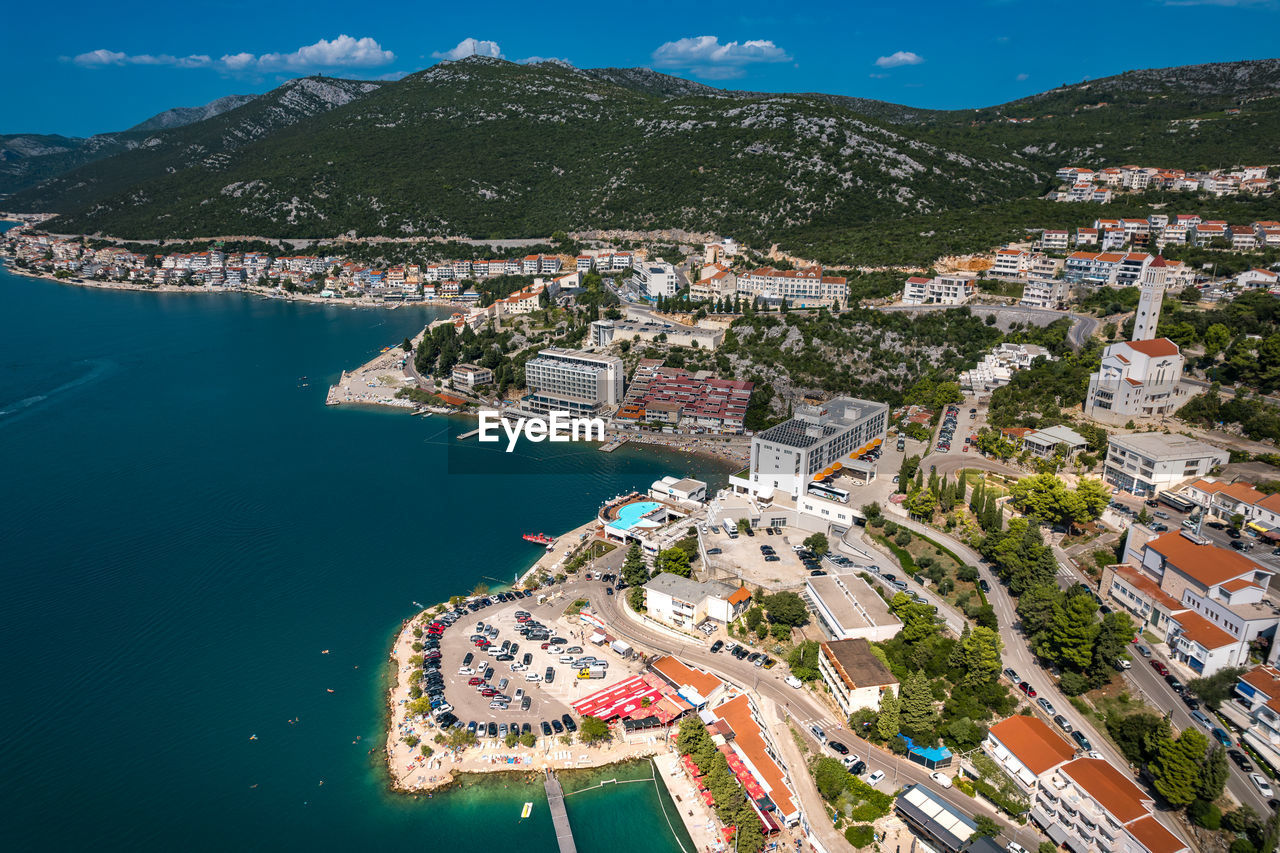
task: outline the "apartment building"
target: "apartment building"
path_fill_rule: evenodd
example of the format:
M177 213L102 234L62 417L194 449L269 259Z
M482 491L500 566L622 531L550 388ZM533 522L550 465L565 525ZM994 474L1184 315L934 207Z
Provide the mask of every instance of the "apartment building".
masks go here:
M590 324L589 340L594 347L606 347L619 340L652 342L659 340L676 346L695 347L714 351L723 343L724 331L667 322L632 320L597 320Z
M1047 229L1041 233L1040 246L1044 251L1066 251L1069 245L1069 232L1066 230L1051 230Z
M1141 496L1150 496L1174 487L1188 479L1202 477L1218 466L1227 464L1229 456L1228 452L1210 444L1183 436L1158 433L1137 433L1124 435L1114 435L1109 438L1105 472L1106 482L1122 490Z
M718 379L701 372L694 374L679 368L660 367L637 380L615 416L615 420L659 422L727 434L740 434L744 430L746 413L753 387L751 382Z
M1242 725L1243 731L1242 739L1266 758L1273 768L1280 768L1280 670L1273 665L1254 667L1242 674L1236 683L1232 702L1225 705L1223 713Z
M888 406L882 403L844 397L839 397L819 406L798 407L791 419L755 435L751 445L750 488L757 494L772 493L776 490L797 498L818 473L835 463L851 459L867 448L878 446L887 434Z
M1031 817L1057 845L1065 846L1074 853L1181 853L1190 849L1188 844L1158 821L1152 812L1153 798L1133 782L1129 776L1102 759L1083 757L1066 763L1047 773L1039 786L1032 804Z
M622 360L615 356L554 348L543 349L525 365L526 384L531 391L522 400L522 408L532 412L544 414L551 411L566 411L572 415L593 416L610 412L623 399L624 367Z
M972 369L960 374L960 386L979 394L987 393L1010 382L1013 374L1020 370L1027 369L1038 358L1054 359L1047 349L1034 344L1019 344L1006 342L999 345Z
M717 300L727 297L736 293L738 288L737 276L727 267L722 264L717 263L704 266L697 281L692 283L690 287L690 297L695 300L708 301Z
M1037 716L1014 715L991 726L981 748L1020 786L1024 793L1032 795L1038 790L1041 779L1049 773L1074 758L1076 751L1074 744L1067 741Z
M933 278L911 277L905 281L903 293L903 304L909 305L930 304L957 305L967 303L975 293L975 273L958 273L956 274L941 274Z
M834 699L846 717L863 708L879 708L881 694L887 689L897 689L898 681L883 662L873 653L867 638L837 640L820 643L819 670Z
M743 587L717 581L701 582L662 571L644 584L647 615L655 620L683 629L691 629L709 619L723 623L731 622L742 614L752 601L750 591Z
M660 261L649 261L635 267L634 278L635 283L644 290L650 298L667 297L675 296L679 288L679 280L676 270L671 264Z
M1016 249L1002 249L995 252L994 263L989 272L993 276L1004 278L1019 278L1025 276L1031 265L1032 255L1028 252Z
M897 634L903 625L875 590L862 578L855 574L829 574L825 576L806 577L806 593L813 605L813 611L825 635L834 640L860 639L875 642L887 641Z
M469 388L474 388L478 386L491 384L493 380L493 374L492 370L474 364L464 363L454 366L451 375L451 381L455 387L462 386Z
M816 307L844 301L848 295L847 281L844 277L825 276L821 266L813 266L797 270L779 270L769 267L759 268L738 276L738 294L748 299L759 298L764 304L776 306L784 303L794 307Z
M1070 297L1070 283L1063 279L1047 278L1041 278L1032 276L1025 284L1023 294L1019 304L1026 307L1062 310L1066 305Z

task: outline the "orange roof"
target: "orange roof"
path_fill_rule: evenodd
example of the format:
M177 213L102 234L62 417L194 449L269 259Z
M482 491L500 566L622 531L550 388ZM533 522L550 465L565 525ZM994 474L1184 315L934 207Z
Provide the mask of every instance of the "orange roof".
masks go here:
M1267 496L1258 502L1257 506L1276 512L1280 512L1280 493L1276 493Z
M767 752L767 746L759 727L751 715L748 696L743 694L715 709L714 713L727 724L734 734L733 743L749 760L782 816L795 815L799 810L786 784L783 772Z
M1150 853L1175 853L1188 849L1188 845L1158 822L1153 816L1149 815L1127 825L1126 830Z
M1149 541L1147 546L1161 555L1164 559L1181 573L1208 587L1213 586L1238 577L1251 576L1264 568L1236 551L1220 548L1210 544L1198 545L1174 530Z
M1037 717L1015 715L1005 719L990 728L989 733L995 738L1032 772L1038 776L1062 763L1070 760L1075 753L1075 748L1055 733L1047 724Z
M738 589L728 597L728 602L732 605L736 605L750 599L751 598L751 594L745 586Z
M1261 588L1256 584L1243 578L1239 578L1234 580L1221 584L1221 589L1231 592L1236 592L1250 587Z
M688 685L696 690L705 698L709 696L722 685L721 680L707 672L689 667L675 657L667 656L654 661L651 665L653 669L673 683L678 686Z
M1280 712L1280 670L1273 666L1256 666L1242 675L1241 679L1268 697L1267 706Z
M1252 505L1258 503L1267 496L1246 482L1233 482L1220 489L1219 493L1223 494L1235 499Z
M1104 759L1080 758L1066 764L1060 769L1104 809L1124 824L1147 815L1144 803L1151 799L1129 779Z
M1115 567L1114 573L1136 590L1142 593L1156 603L1173 612L1183 611L1187 608L1174 598L1162 590L1154 580L1139 570L1129 565L1121 564Z
M1184 636L1208 650L1212 650L1235 644L1238 640L1194 611L1186 611L1173 617L1180 625Z
M1167 338L1158 338L1152 340L1127 342L1129 347L1150 357L1154 357L1178 355L1180 351L1177 345Z

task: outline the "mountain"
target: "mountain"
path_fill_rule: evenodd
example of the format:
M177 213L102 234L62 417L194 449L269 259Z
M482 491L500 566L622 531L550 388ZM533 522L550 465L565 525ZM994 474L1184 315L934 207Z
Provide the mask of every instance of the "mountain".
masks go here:
M242 106L258 96L252 95L227 95L199 107L178 107L164 111L130 128L131 131L154 131L175 128L206 120Z
M1187 168L1271 161L1280 124L1280 62L1272 60L1136 72L1064 87L997 107L952 111L925 110L844 96L727 91L644 69L578 69L560 62L521 65L486 57L469 57L386 83L304 78L213 118L147 135L134 147L59 174L12 196L7 207L60 213L52 229L137 238L248 234L272 237L459 235L489 237L544 235L556 230L679 228L727 233L760 245L779 240L826 246L845 257L838 234L895 223L921 223L918 234L930 237L929 216L981 209L1042 194L1059 165L1137 162Z
M263 95L254 97L230 109L192 123L151 132L137 129L65 142L66 152L0 164L0 192L12 193L3 205L11 209L61 211L73 205L89 204L126 190L133 185L200 165L210 165L257 140L378 90L383 83L312 77L291 80ZM188 108L178 108L151 118L142 125L174 120L168 117ZM230 96L194 110L206 111L246 96Z

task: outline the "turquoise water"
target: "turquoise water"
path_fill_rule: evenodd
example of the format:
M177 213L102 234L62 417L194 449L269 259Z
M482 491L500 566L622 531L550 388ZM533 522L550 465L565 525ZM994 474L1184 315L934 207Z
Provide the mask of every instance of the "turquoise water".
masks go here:
M643 501L624 505L618 511L618 518L607 526L621 530L628 531L637 526L657 526L651 522L645 521L642 517L646 514L660 507L658 503L650 501Z
M103 850L425 849L447 839L538 853L557 849L541 786L507 776L427 799L388 794L381 761L387 649L402 620L423 604L467 590L480 580L508 581L543 552L519 537L525 531L561 532L589 518L603 501L669 474L723 481L725 472L687 458L622 448L612 454L525 442L516 455L537 473L514 482L447 474L448 435L471 427L463 420L323 406L325 388L337 373L420 328L431 310L366 311L218 295L111 293L0 274L0 564L6 592L0 599L0 642L5 700L0 705L0 802L4 802L6 850L58 850L89 843ZM651 782L602 788L569 798L570 815L582 853L679 850L660 808L673 806ZM517 820L524 800L537 803L532 819Z

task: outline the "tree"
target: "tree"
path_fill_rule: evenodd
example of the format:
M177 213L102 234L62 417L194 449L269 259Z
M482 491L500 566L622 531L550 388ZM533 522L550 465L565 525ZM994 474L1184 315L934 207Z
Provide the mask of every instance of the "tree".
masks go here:
M1188 685L1189 689L1207 705L1215 709L1232 696L1236 682L1245 671L1244 667L1229 667L1220 670L1207 677L1191 680Z
M929 681L922 670L917 670L908 677L901 687L900 717L902 730L915 738L924 739L932 739L936 720L933 705L933 696Z
M785 591L765 596L763 603L770 620L775 623L796 627L803 625L808 621L808 612L803 600L796 592Z
M521 733L519 740L521 745L527 748L531 748L536 745L537 737L531 732Z
M1114 611L1103 617L1100 627L1094 642L1092 660L1089 669L1092 679L1099 685L1106 683L1131 642L1135 631L1132 621L1128 615L1119 611Z
M698 752L705 744L710 742L710 737L700 717L687 717L681 721L676 741L678 751L682 754L692 754Z
M876 722L876 730L881 739L889 741L897 737L900 731L900 724L899 703L892 687L888 687L881 696L879 712Z
M745 615L746 626L749 630L754 631L764 620L764 609L758 605L754 605L748 609Z
M984 814L976 814L972 817L977 826L974 833L975 837L989 837L994 838L1000 833L1001 829L999 824L995 820Z
M964 675L959 683L961 687L972 688L993 683L998 679L1001 669L1001 657L1002 643L996 631L988 627L978 626L973 629L961 644Z
M1205 757L1202 767L1197 789L1198 798L1211 802L1216 801L1222 794L1230 774L1225 751L1220 745L1215 743Z
M642 552L638 543L632 543L625 557L621 572L624 582L633 587L640 587L650 579L649 571L644 562Z
M1156 756L1150 767L1153 778L1153 785L1158 793L1174 807L1186 806L1196 799L1200 766L1204 758L1208 740L1196 729L1188 728L1175 740L1166 737L1160 742Z
M457 748L474 744L477 742L477 737L474 731L464 728L452 729L447 740L448 745L452 748Z
M582 718L579 728L579 738L582 743L592 745L602 741L611 739L611 731L605 721L595 716L587 715Z
M1049 627L1047 636L1037 649L1037 653L1043 658L1080 671L1088 667L1093 658L1093 645L1101 627L1095 618L1097 603L1090 595L1066 596L1064 601L1055 606L1053 620Z
M792 674L798 679L806 682L815 680L821 675L818 666L819 645L816 641L805 640L791 650L787 658L787 662Z
M819 533L815 533L807 537L803 542L803 546L811 551L819 557L826 555L829 551L829 543L825 534Z
M1124 715L1109 714L1104 722L1108 733L1124 755L1132 764L1143 766L1148 765L1158 753L1160 744L1169 737L1169 724L1167 719L1152 713L1135 713Z
M692 569L689 556L682 548L672 547L663 550L658 554L656 563L660 573L665 572L686 578L692 576Z

